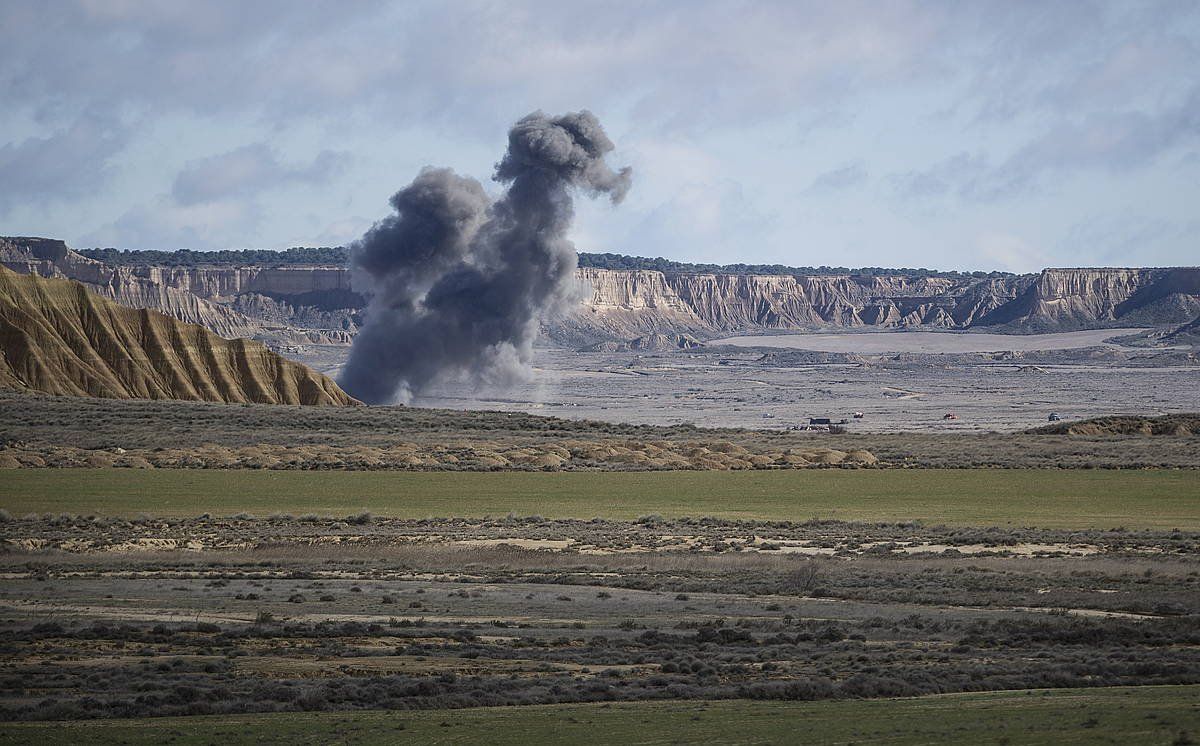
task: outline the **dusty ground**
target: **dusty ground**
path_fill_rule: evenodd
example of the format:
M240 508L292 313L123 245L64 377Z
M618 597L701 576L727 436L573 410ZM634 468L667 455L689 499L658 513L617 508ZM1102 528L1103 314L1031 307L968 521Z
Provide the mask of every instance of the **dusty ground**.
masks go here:
M956 422L936 431L865 433L855 421L842 433L787 431L776 426L777 420L750 420L761 429L702 429L687 425L632 425L531 415L520 412L440 410L411 407L313 407L162 402L40 396L0 391L0 467L66 467L473 470L553 470L756 469L852 467L1006 468L1200 468L1200 436L1093 435L1089 436L980 432L969 426L956 432ZM731 406L737 396L690 392L716 409ZM1173 401L1192 402L1200 388L1177 380ZM930 407L916 399L900 399L895 406ZM754 386L764 396L780 396L778 388ZM535 412L566 414L561 408L542 407ZM661 411L691 411L682 406ZM737 375L725 371L726 383Z
M60 516L11 520L1 524L0 584L0 717L28 719L319 709L463 707L483 704L695 698L824 699L1039 687L1200 682L1199 534L1184 532L1068 531L944 528L907 524L735 522L713 520L553 521L536 518L387 520L367 516L116 520Z
M764 347L864 354L897 353L950 353L1078 349L1104 344L1116 335L1141 334L1151 330L1147 328L1117 330L1105 329L1060 333L1017 335L992 334L980 332L902 331L838 333L772 334L720 338L709 342L713 346L726 345L738 347Z
M712 518L548 519L535 516L405 519L355 515L195 516L170 518L0 514L0 719L38 720L312 710L423 709L543 703L654 700L848 700L971 691L1200 683L1200 533L1184 530L1087 530L822 521L737 521ZM1196 366L1029 361L978 363L956 358L838 363L723 351L642 355L541 351L541 379L506 397L480 395L456 384L425 403L516 410L508 413L382 407L331 409L93 400L0 394L0 458L93 466L233 466L274 469L413 468L479 467L554 468L535 459L556 454L565 469L651 469L638 458L707 459L733 468L832 467L843 463L754 463L752 456L865 451L853 466L1197 467L1200 443L1194 435L1038 435L1006 431L1042 424L1051 408L1071 417L1132 410L1147 413L1200 410ZM848 417L855 409L867 415L843 434L786 431L809 416ZM680 477L664 475L428 475L525 478ZM198 474L103 470L89 473L190 479ZM753 428L698 431L684 422ZM889 478L902 472L862 471L845 475ZM722 476L793 478L796 472ZM237 482L246 472L204 472Z
M810 417L847 418L850 432L898 432L947 433L1021 430L1045 423L1052 412L1071 420L1121 413L1153 415L1200 410L1200 368L1192 351L1140 351L1108 345L1071 350L989 355L919 353L933 338L943 348L1039 349L1044 346L1091 344L1116 333L1109 330L1047 335L1051 341L1038 341L1037 336L974 335L925 332L795 335L746 339L768 343L780 339L818 349L836 347L839 352L798 354L784 350L725 348L663 353L587 352L550 348L537 350L533 380L505 391L491 391L470 382L449 382L432 389L418 402L421 406L523 412L620 423L780 429L807 424ZM312 347L294 357L330 375L336 375L348 348ZM902 348L900 357L872 355L875 348ZM1005 348L975 340L985 336L1012 342ZM944 421L946 413L954 413L959 419Z

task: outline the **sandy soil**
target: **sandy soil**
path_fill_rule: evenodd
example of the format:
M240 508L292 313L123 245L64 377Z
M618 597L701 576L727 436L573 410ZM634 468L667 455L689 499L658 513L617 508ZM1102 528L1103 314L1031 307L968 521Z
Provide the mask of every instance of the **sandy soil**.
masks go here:
M1101 366L1045 365L1032 368L1016 364L899 368L830 364L767 368L757 363L757 352L724 356L709 354L666 354L638 357L627 354L580 353L548 350L539 352L537 379L508 391L490 391L455 381L438 387L418 402L421 406L518 411L569 418L665 425L692 423L699 426L779 429L807 424L810 417L846 418L851 432L1019 430L1044 424L1052 412L1070 420L1117 413L1162 414L1200 410L1200 371L1194 368L1134 368ZM956 413L958 420L942 420L946 413ZM853 419L853 412L864 412L862 420ZM631 366L642 375L628 375Z
M559 348L537 349L533 378L508 389L493 389L468 381L446 381L416 401L419 406L510 411L622 423L780 429L806 424L811 417L847 418L852 432L928 431L1014 431L1044 424L1052 412L1070 420L1120 413L1155 415L1200 410L1200 370L1194 366L1156 367L1085 358L1033 364L1021 360L1022 353L1093 348L1137 352L1108 341L1140 330L1109 329L1038 335L1008 335L966 332L910 331L790 334L733 337L709 342L709 348L684 352L581 352ZM864 355L928 355L914 364L816 364L785 367L760 361L764 348ZM335 378L349 348L313 346L296 358ZM1017 354L1012 363L972 364L941 355L1009 351ZM958 420L942 420L946 413L958 414ZM852 419L853 412L864 412L862 420Z
M5 674L0 685L0 720L203 714L219 717L247 711L449 708L565 701L754 698L850 698L910 696L931 692L1200 682L1200 651L1195 630L1198 533L1181 531L1069 530L824 521L738 522L712 519L550 520L535 518L373 520L353 525L336 518L211 518L126 520L49 515L0 521L0 635L4 638ZM787 548L826 549L819 557L788 552Z
M900 353L955 353L1078 349L1100 345L1114 336L1143 333L1150 329L1104 329L1062 333L1023 335L1012 335L966 332L909 331L845 333L818 333L736 336L714 340L708 344L742 347L762 347L865 354Z

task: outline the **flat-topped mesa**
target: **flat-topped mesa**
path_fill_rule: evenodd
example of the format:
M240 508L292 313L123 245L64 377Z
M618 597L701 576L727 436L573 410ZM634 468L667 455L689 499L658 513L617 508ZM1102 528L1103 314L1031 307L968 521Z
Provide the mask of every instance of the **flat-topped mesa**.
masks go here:
M64 242L35 238L0 238L0 264L20 273L70 279L84 283L90 290L128 307L154 309L185 322L198 324L226 339L243 338L278 339L285 342L322 342L347 343L354 328L350 316L362 305L362 299L349 289L349 273L342 267L164 267L149 265L114 265L91 259L69 249ZM292 325L292 316L300 317L301 323Z
M695 311L669 284L661 272L646 270L617 271L591 268L580 268L575 271L583 299L579 313L548 320L548 330L553 337L567 337L566 329L573 328L584 338L612 338L627 339L668 329L684 332L705 330L708 325Z
M610 322L601 325L612 330L614 321L632 316L637 322L623 330L627 337L651 331L680 330L713 334L727 331L871 326L888 327L932 326L950 328L995 327L1015 331L1177 324L1192 320L1200 311L1200 268L1155 268L1151 269L1049 269L1033 275L992 278L941 276L920 277L876 275L740 275L665 273L621 270L588 270L593 292L585 310Z
M1054 268L1043 270L1021 295L988 316L988 322L1032 330L1073 329L1094 327L1179 324L1200 313L1200 268Z
M628 340L658 333L712 338L726 333L868 327L889 328L924 327L963 329L983 327L1017 332L1060 331L1103 327L1180 325L1200 316L1200 268L1055 268L1020 276L916 275L911 273L815 274L750 274L581 267L576 272L582 303L572 312L543 320L544 331L554 340L576 346L607 340ZM352 288L352 274L343 267L326 264L274 266L255 265L167 266L104 263L83 257L59 242L48 239L0 239L0 261L18 271L76 279L124 305L156 309L229 337L244 336L270 340L288 334L295 343L348 343L361 323L364 298Z
M48 262L53 263L61 261L73 252L69 248L63 240L34 237L0 237L0 261L25 261Z
M253 337L258 325L228 306L210 301L186 290L155 278L149 271L156 268L140 268L112 266L83 256L68 248L64 242L49 239L23 238L0 238L0 265L22 274L30 274L48 278L64 278L84 283L92 291L129 308L156 310L185 322L200 325L224 338ZM147 270L145 277L134 270Z
M313 296L323 294L340 295L351 301L350 273L341 267L260 267L169 267L133 266L127 268L133 276L190 292L204 299L227 303L239 295L254 293L270 297ZM355 304L362 305L362 298L354 294L352 299Z
M997 281L972 278L832 275L773 275L662 273L657 271L580 269L580 278L592 287L581 314L582 320L624 337L656 331L685 331L705 334L762 329L778 330L873 326L963 326L954 317L961 298L969 309L961 314L968 322L1013 296L1012 290L996 290L976 296L969 293L976 284L992 285ZM571 318L559 322L569 326Z
M628 332L673 331L721 332L760 329L804 329L833 326L955 325L947 309L954 309L956 296L965 294L977 280L942 277L923 278L838 275L826 276L666 273L650 270L614 270L581 268L577 275L590 289L582 311L582 320L629 337Z

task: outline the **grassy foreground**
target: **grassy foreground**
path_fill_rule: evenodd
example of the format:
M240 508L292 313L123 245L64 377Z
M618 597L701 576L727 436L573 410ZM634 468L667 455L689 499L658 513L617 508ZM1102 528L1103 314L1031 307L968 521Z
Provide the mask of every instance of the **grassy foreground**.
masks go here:
M1200 731L1200 687L1176 686L982 693L909 699L794 703L733 701L596 704L430 711L294 713L16 724L0 725L0 743L141 744L276 743L323 744L332 742L525 745L530 743L629 744L727 743L746 744L819 743L927 744L936 743L1010 744L1080 744L1101 742L1152 744L1189 743Z
M920 520L951 525L1006 525L1054 528L1159 528L1200 529L1200 472L1187 471L955 470L818 470L726 472L648 472L504 473L204 470L34 469L0 471L0 507L17 516L32 512L120 515L192 516L207 512L220 516L243 512L262 515L278 512L342 515L366 509L382 516L411 518L516 514L558 517L632 519L644 514L710 516L734 519L805 520L813 518L875 521Z

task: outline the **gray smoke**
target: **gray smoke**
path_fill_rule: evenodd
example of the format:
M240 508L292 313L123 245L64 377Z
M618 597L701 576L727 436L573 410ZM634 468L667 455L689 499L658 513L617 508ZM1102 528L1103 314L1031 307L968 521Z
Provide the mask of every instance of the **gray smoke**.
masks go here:
M507 152L496 167L494 179L509 186L500 198L492 202L479 182L446 169L427 168L390 200L396 212L373 226L350 250L354 287L368 295L365 323L357 335L339 383L350 394L368 403L407 402L434 380L464 372L476 380L505 384L526 375L540 319L573 300L576 251L566 236L574 215L571 188L578 187L595 196L606 194L617 204L630 187L631 169L612 171L603 159L614 148L594 115L586 111L555 117L536 112L521 119L510 130Z

